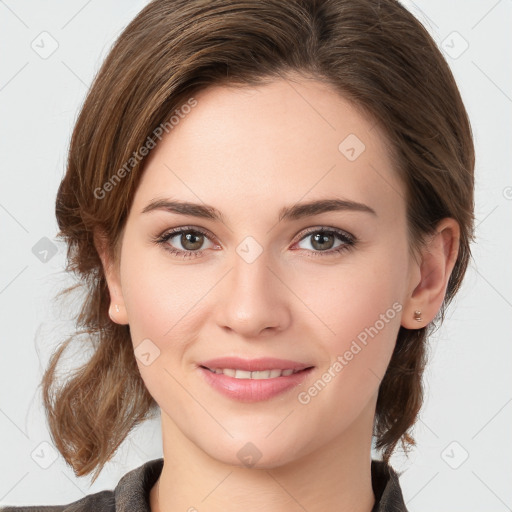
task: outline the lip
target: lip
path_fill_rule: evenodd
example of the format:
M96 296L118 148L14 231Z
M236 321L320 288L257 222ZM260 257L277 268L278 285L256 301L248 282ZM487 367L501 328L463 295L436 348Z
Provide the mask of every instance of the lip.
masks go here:
M198 366L198 370L209 385L214 389L228 398L242 402L256 402L268 400L294 388L302 383L314 369L313 365L289 360L269 358L264 358L248 360L234 357L227 357L209 360L202 363ZM269 369L292 369L298 372L291 375L265 379L239 379L222 374L218 374L211 371L212 368L231 368L249 371L259 371Z

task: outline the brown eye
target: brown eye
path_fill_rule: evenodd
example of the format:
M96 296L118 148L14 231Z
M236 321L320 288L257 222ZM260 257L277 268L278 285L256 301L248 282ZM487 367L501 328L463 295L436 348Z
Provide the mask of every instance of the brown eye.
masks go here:
M193 229L184 227L169 231L156 239L156 242L164 247L164 249L182 258L198 257L202 256L205 249L214 247L214 245L207 234L197 229ZM210 246L204 247L206 241L210 242Z
M314 230L309 231L298 243L300 244L309 238L309 247L299 247L300 249L304 249L316 256L323 255L325 254L326 256L342 252L342 251L351 249L355 244L355 238L351 235L340 230L321 228L317 228Z
M331 249L335 242L335 238L334 235L326 233L318 233L313 235L311 240L311 244L315 249L320 250L326 250Z
M176 236L180 236L179 240L181 244L184 249L194 251L199 250L204 242L204 236L200 233L192 232L188 232Z

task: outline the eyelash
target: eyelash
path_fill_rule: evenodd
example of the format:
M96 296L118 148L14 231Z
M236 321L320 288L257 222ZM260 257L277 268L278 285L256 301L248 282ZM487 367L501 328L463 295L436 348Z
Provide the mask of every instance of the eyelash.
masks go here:
M306 249L301 249L312 253L311 257L324 256L330 256L348 251L354 248L357 241L355 237L341 230L335 228L318 227L309 229L296 243L301 242L310 235L315 234L322 234L335 235L337 239L345 243L336 248L325 251L313 251ZM210 239L210 234L202 229L185 226L168 231L154 238L153 242L161 246L170 253L183 259L187 259L201 257L205 250L191 251L185 251L177 249L168 244L168 240L182 234L187 233L201 234Z

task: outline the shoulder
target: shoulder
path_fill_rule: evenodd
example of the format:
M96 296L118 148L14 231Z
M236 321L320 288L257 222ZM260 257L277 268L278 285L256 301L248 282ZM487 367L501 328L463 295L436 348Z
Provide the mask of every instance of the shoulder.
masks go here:
M65 505L43 506L0 506L0 512L116 512L127 510L135 512L142 512L149 511L149 492L161 473L163 465L163 458L152 460L127 473L122 477L114 490L106 490L88 495L77 501Z
M44 506L12 506L0 507L0 512L87 512L91 511L106 512L115 512L115 500L113 491L102 491L94 494L88 495L81 499L72 503L66 505Z
M372 460L371 464L372 480L372 485L376 501L372 512L407 512L399 481L400 474L395 471L390 465L378 460Z

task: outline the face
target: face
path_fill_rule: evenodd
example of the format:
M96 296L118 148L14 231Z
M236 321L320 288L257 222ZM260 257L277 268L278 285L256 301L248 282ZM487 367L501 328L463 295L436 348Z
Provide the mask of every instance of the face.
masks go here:
M373 416L378 389L392 354L403 315L419 272L409 250L404 188L388 156L386 138L373 123L328 86L316 81L278 81L256 88L211 87L194 96L197 103L151 152L128 216L120 246L119 270L108 279L110 289L121 309L116 321L128 322L142 378L161 409L163 422L209 456L230 464L241 465L241 449L255 452L258 466L275 468L342 440L364 414ZM270 370L293 370L292 375L273 376ZM170 202L197 204L187 210ZM235 358L239 360L211 362L218 358Z

